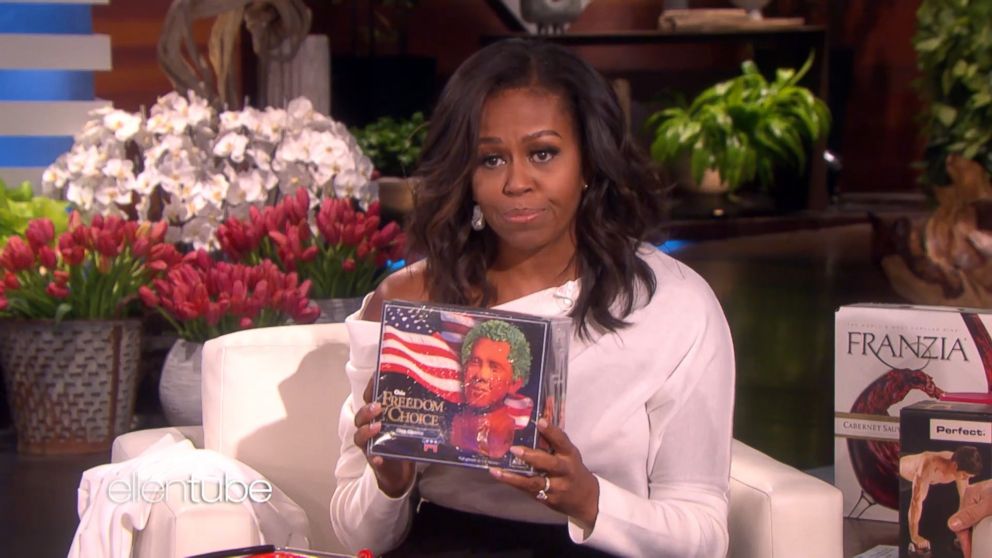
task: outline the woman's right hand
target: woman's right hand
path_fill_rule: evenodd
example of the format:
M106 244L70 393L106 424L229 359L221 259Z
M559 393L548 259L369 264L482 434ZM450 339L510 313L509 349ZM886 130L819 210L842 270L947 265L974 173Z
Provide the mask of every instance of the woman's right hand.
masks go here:
M413 482L415 474L415 463L406 460L386 459L380 456L371 456L367 453L368 441L378 435L381 429L381 421L376 420L382 413L381 403L371 402L373 385L371 379L364 393L365 403L355 415L355 425L357 429L353 439L356 446L361 448L376 476L380 490L391 498L397 498L403 495L409 488Z

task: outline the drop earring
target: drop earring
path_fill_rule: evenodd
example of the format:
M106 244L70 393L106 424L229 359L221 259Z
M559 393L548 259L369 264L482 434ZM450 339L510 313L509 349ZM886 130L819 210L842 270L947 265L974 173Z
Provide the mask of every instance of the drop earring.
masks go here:
M476 231L482 231L485 227L485 220L480 206L477 203L473 208L473 212L471 220L471 228Z

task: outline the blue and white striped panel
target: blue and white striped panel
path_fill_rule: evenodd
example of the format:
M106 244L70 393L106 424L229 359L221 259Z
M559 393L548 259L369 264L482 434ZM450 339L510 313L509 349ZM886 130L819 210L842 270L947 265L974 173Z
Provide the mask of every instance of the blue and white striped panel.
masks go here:
M107 4L110 0L0 0L0 178L12 186L28 179L37 187L44 169L71 146L73 135L80 131L89 111L110 103L94 99L93 72L111 69L110 37L92 33L92 5Z

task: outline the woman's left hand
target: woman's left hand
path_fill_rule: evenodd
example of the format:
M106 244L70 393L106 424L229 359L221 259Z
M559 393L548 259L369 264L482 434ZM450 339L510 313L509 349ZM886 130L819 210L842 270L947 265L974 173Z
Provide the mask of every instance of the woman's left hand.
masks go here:
M594 527L598 513L599 487L598 480L584 465L579 451L560 428L549 424L542 418L538 423L538 429L552 451L513 446L510 451L516 456L533 467L538 474L525 476L494 468L489 471L499 481L517 488L537 498L543 492L547 498L539 498L544 504L577 520L588 530Z

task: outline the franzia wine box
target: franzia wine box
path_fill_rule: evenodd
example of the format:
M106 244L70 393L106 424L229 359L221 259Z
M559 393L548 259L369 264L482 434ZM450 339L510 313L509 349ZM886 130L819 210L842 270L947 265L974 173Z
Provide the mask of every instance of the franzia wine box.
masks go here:
M899 557L914 558L920 556L944 557L961 556L964 545L971 545L977 557L986 541L972 538L972 528L992 513L992 405L943 401L923 401L902 409L900 420L901 444L899 467L900 507Z
M916 402L936 399L946 392L988 392L992 386L992 314L984 310L903 305L857 304L840 307L835 317L835 485L842 490L846 517L897 522L899 505L899 417L901 409Z
M384 302L378 367L374 380L374 399L383 405L382 430L368 443L370 455L480 468L497 467L525 474L533 473L532 468L509 452L511 444L537 448L540 440L535 421L544 416L551 424L562 425L569 349L572 329L570 318L542 318L519 313L444 305L390 301Z

